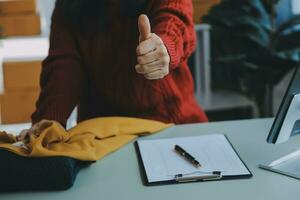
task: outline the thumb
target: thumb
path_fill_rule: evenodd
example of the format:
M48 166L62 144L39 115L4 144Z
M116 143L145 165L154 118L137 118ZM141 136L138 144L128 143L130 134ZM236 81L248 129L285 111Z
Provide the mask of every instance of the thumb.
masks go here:
M138 22L139 34L140 32L139 42L141 42L145 40L146 40L151 37L151 27L149 19L148 19L147 15L142 14L142 15L139 16Z

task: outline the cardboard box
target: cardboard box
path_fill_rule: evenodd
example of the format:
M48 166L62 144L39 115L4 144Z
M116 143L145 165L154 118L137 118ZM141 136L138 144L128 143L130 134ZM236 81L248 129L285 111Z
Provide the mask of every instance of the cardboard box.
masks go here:
M218 4L222 1L220 0L193 0L194 12L194 23L197 24L202 23L202 19L201 18L208 13L211 8L217 4Z
M34 0L0 0L0 15L7 15L25 13L35 13L36 11L36 1Z
M39 83L41 71L41 61L27 61L25 62L7 62L3 64L3 70L4 88L5 92L20 90L37 90L41 87L39 87Z
M19 92L14 92L6 93L0 96L1 116L1 123L5 124L20 123L26 123L31 122L31 116L32 114L35 110L35 105L39 95L39 91L23 91Z
M22 14L20 15L10 15L0 16L0 24L1 30L0 35L3 36L22 36L35 35L39 35L41 32L40 16L37 14Z

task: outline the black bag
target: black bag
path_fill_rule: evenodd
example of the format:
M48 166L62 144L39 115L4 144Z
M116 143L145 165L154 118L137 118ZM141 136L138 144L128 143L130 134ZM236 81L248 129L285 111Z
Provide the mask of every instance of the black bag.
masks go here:
M36 158L28 158L19 156L6 150L0 149L0 192L21 191L53 190L65 190L73 186L75 180L78 173L80 169L90 164L92 162L85 162L66 157L58 157Z

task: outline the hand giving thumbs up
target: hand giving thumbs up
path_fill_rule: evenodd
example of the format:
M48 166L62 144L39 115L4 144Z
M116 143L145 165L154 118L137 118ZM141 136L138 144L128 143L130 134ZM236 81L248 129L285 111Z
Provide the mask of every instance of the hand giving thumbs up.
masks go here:
M160 37L153 33L151 33L151 27L149 19L146 15L140 15L138 22L138 26L140 34L139 39L139 45L136 50L138 63L135 68L136 68L137 73L144 75L148 80L155 80L164 78L165 76L169 74L170 57L168 53L167 49L164 44Z

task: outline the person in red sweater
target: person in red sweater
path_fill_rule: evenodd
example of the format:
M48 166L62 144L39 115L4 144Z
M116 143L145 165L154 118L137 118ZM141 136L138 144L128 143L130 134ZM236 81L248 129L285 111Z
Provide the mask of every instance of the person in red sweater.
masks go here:
M195 47L195 31L192 17L193 13L192 0L62 0L58 0L52 18L49 55L43 63L41 78L41 93L36 106L36 110L31 117L33 125L44 119L59 121L64 127L73 109L78 105L78 120L81 121L97 117L112 116L125 116L143 118L178 124L190 123L207 122L207 117L197 103L194 96L193 80L187 62Z

